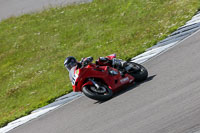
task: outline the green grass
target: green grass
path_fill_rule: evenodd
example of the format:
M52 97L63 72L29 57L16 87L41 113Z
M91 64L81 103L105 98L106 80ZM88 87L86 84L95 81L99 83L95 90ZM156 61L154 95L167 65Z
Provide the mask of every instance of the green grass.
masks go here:
M194 15L200 4L200 0L96 0L91 3L57 8L52 8L41 12L28 15L24 15L17 18L13 17L3 21L0 24L0 127L15 119L30 113L30 111L47 104L57 97L73 91L68 78L68 74L63 65L64 59L68 56L74 56L79 60L83 57L92 56L96 58L100 56L105 56L109 54L116 53L120 59L128 59L141 53L168 35L182 25Z

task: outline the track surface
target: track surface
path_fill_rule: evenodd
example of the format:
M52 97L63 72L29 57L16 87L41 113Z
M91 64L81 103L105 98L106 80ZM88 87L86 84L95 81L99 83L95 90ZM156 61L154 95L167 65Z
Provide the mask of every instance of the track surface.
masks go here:
M134 86L120 93L112 99L103 103L98 103L85 97L82 97L66 105L43 116L33 120L11 131L11 132L16 133L90 133L134 133L194 133L200 130L200 32L198 32L180 44L161 55L144 64L149 71L149 79L145 82Z
M68 4L78 3L83 2L88 2L92 0L0 0L0 20L13 16L17 16L22 14L27 13L38 11L49 7L52 6L56 6Z

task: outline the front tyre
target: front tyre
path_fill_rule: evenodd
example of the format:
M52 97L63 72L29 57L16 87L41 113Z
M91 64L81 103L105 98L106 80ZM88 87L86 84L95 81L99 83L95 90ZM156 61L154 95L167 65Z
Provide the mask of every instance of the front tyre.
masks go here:
M141 82L147 79L148 75L148 73L147 69L143 66L139 64L132 62L127 63L130 64L133 66L132 69L133 67L133 71L128 73L134 77L136 82Z
M105 101L111 98L113 94L112 90L109 89L107 85L102 84L98 90L97 89L94 85L87 85L82 88L83 93L88 97L95 100L101 101Z

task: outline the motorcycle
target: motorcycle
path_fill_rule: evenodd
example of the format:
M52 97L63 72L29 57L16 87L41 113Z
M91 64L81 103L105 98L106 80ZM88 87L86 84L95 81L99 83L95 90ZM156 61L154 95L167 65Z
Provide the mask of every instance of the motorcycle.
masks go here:
M72 82L73 90L75 92L82 92L88 97L95 100L101 101L105 101L109 99L113 96L113 93L121 89L126 86L134 83L135 82L139 82L143 81L148 78L148 73L146 68L139 64L132 62L130 62L124 61L120 59L116 59L116 54L113 54L106 57L101 57L94 63L92 63L93 59L92 57L91 57L86 60L82 59L79 64L82 64L77 66L70 70Z

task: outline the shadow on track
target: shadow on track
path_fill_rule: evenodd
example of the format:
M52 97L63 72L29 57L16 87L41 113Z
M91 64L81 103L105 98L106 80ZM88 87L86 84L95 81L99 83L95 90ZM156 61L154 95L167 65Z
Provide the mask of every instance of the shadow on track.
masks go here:
M131 90L136 88L137 87L141 84L146 83L144 82L148 82L154 79L155 76L156 78L156 75L151 75L153 76L149 76L145 81L141 82L136 82L132 85L127 86L127 88L122 89L117 92L115 92L112 98L106 101L97 101L93 104L101 104L110 100L125 93Z

